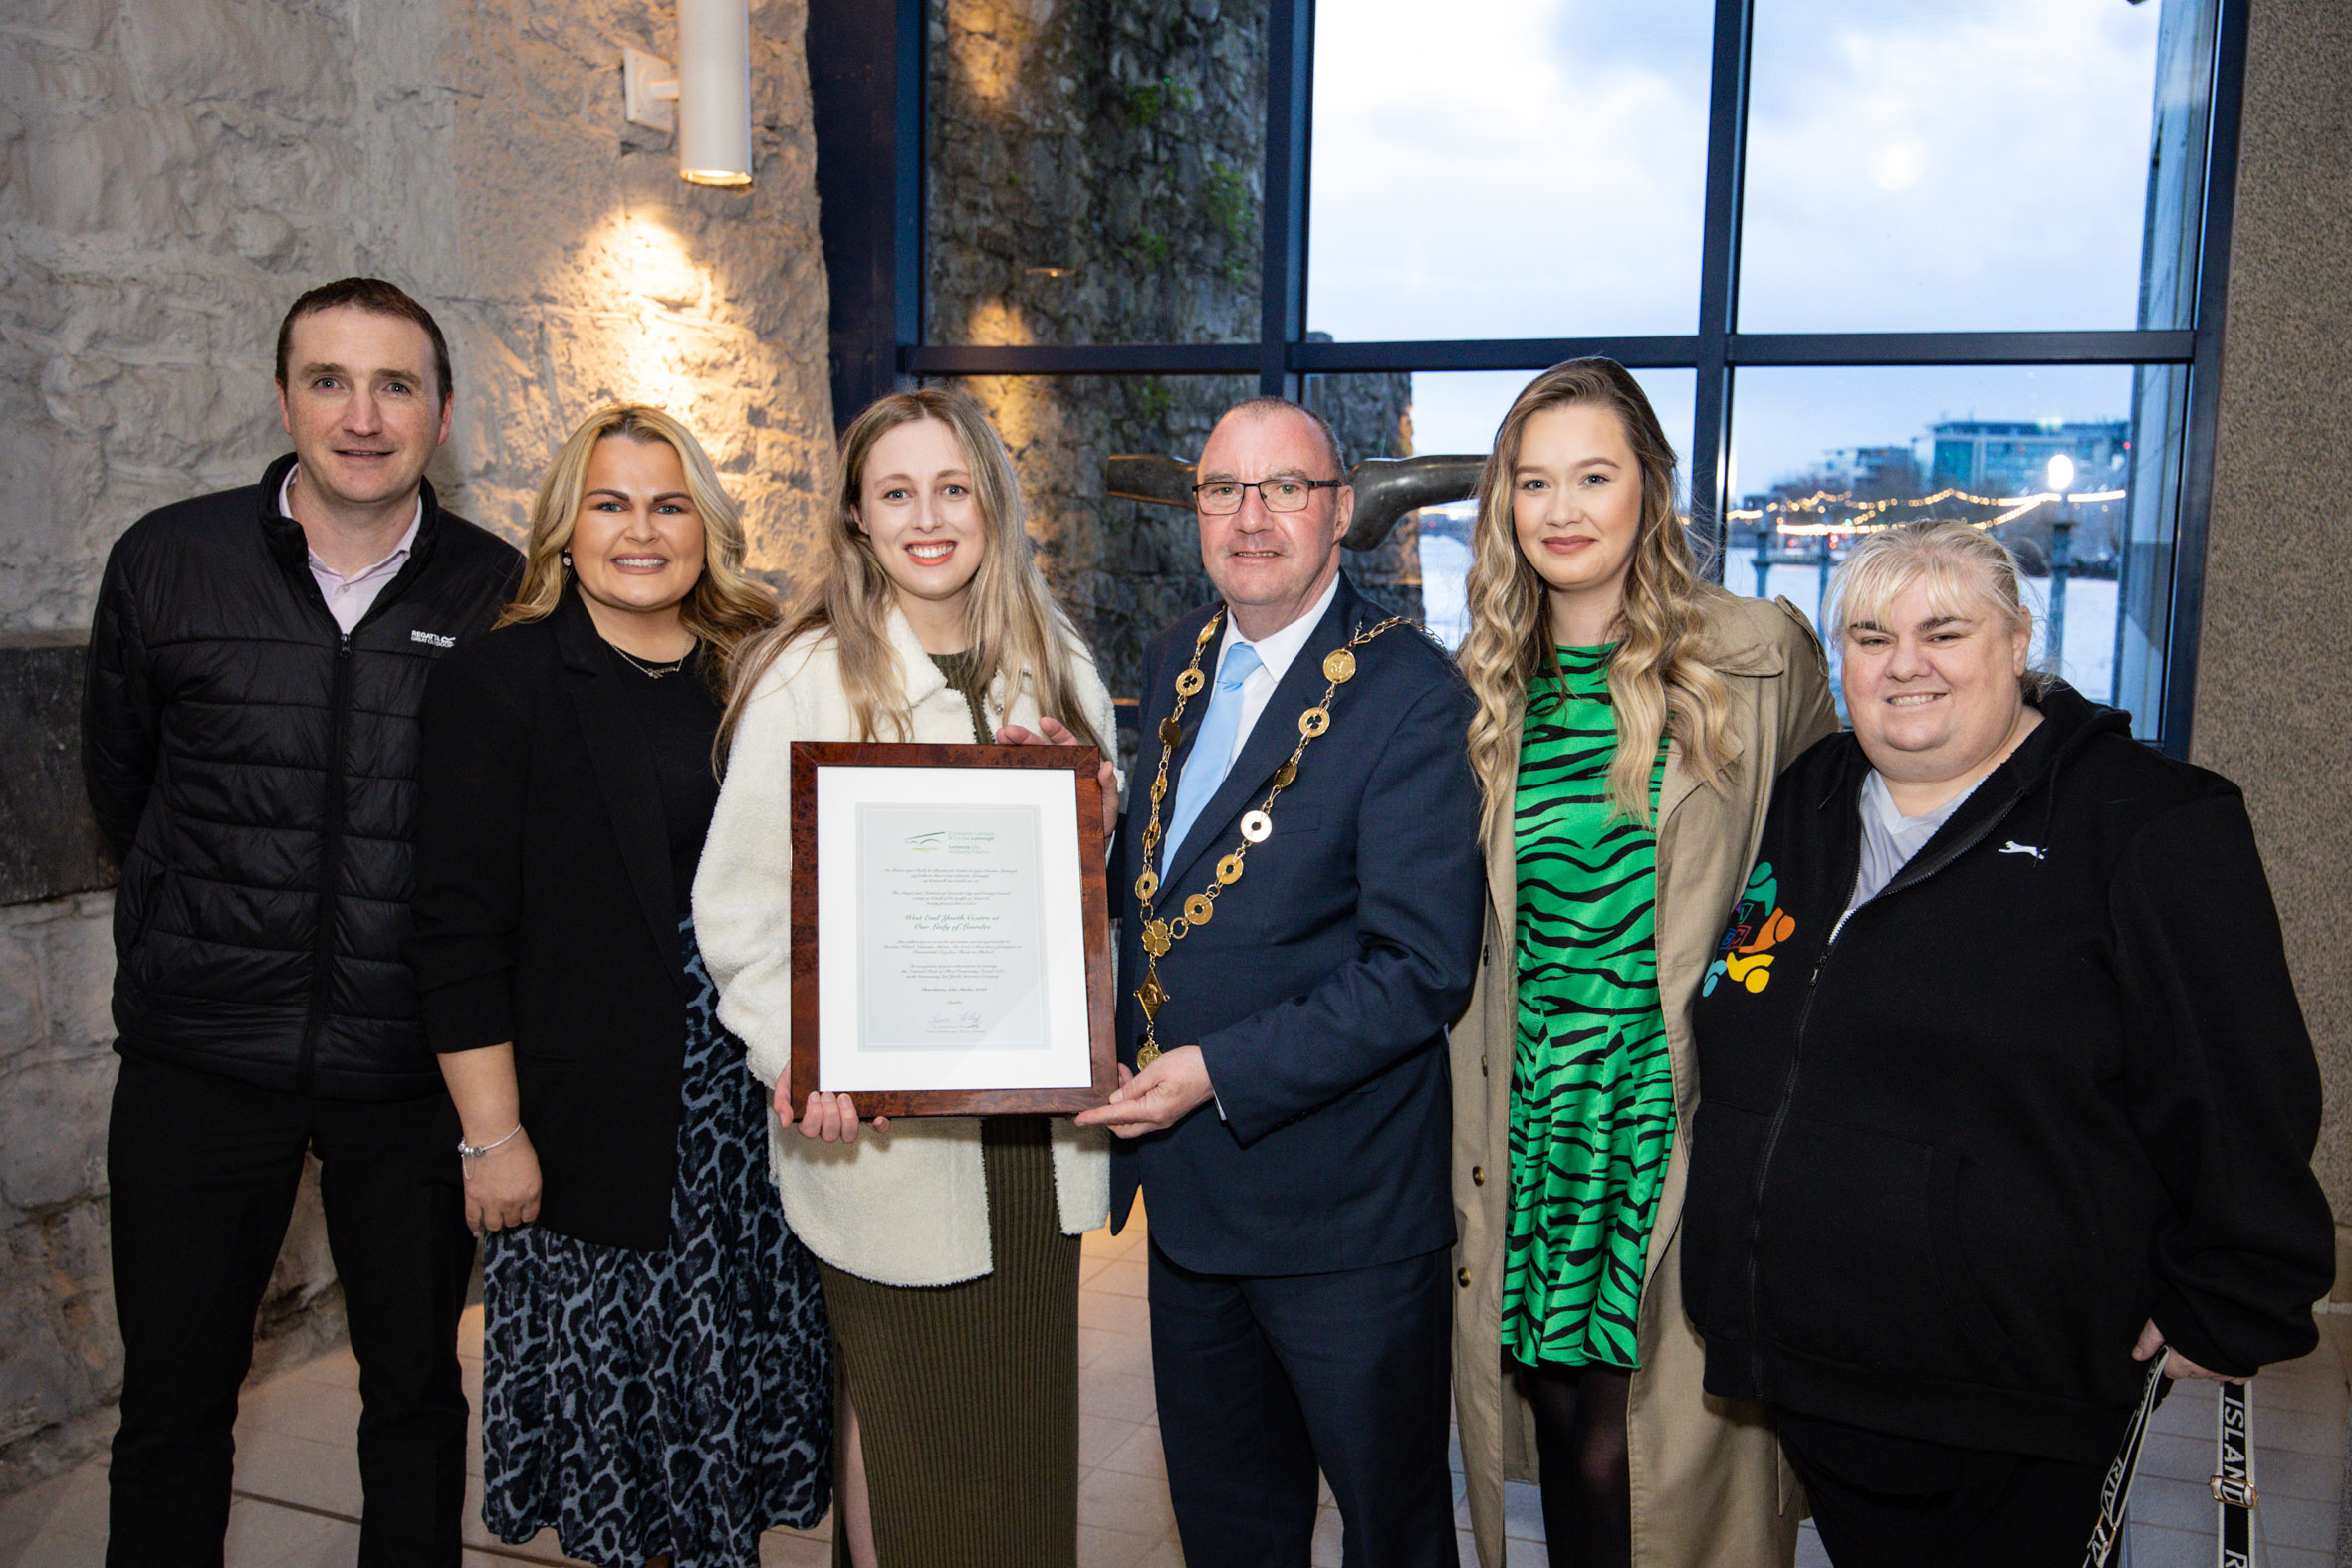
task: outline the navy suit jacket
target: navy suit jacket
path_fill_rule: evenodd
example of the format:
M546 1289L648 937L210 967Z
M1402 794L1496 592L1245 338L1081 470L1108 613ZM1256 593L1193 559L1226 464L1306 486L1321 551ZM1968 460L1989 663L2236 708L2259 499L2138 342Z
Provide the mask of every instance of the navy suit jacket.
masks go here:
M1199 1272L1251 1275L1313 1273L1370 1266L1452 1245L1455 1235L1449 1187L1450 1103L1445 1027L1466 1003L1480 959L1484 894L1479 795L1464 749L1474 700L1449 659L1420 629L1400 625L1356 650L1357 672L1333 697L1330 729L1308 745L1295 780L1274 804L1272 837L1249 848L1244 877L1219 895L1211 922L1193 929L1158 964L1166 993L1155 1032L1163 1049L1198 1044L1218 1095L1169 1130L1113 1143L1113 1229L1123 1227L1138 1186L1148 1188L1152 1238L1175 1262ZM1264 799L1274 773L1298 743L1297 717L1322 696L1324 655L1387 616L1342 578L1333 601L1260 715L1231 771L1165 866L1156 911L1167 920L1213 880L1216 861L1242 843L1238 819ZM1145 1020L1132 992L1146 973L1134 881L1147 862L1141 847L1174 685L1213 609L1204 607L1176 623L1147 649L1140 712L1143 738L1109 871L1121 919L1118 1051L1131 1067ZM1208 701L1191 702L1169 777L1168 804Z

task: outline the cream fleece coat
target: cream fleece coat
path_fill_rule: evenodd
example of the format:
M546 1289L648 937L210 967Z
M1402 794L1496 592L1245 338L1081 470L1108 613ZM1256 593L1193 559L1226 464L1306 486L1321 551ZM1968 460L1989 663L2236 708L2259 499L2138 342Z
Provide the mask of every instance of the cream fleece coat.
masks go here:
M859 740L830 634L812 634L789 645L762 675L742 714L692 895L697 940L720 997L719 1017L747 1043L750 1070L766 1085L789 1076L792 1017L790 748L794 742ZM816 1255L832 1266L879 1283L907 1286L944 1285L987 1275L993 1267L979 1118L894 1118L885 1133L864 1130L853 1143L826 1143L785 1128L771 1110L771 1167L789 1225ZM1103 1133L1056 1116L1050 1126L1061 1231L1074 1235L1106 1223L1109 1154ZM972 743L972 721L965 697L950 689L902 615L893 610L887 632L904 678L915 743ZM1097 735L1114 734L1113 707L1083 647L1071 647L1075 677ZM985 705L991 724L1038 725L1039 705L1028 681L1010 697L1000 676Z

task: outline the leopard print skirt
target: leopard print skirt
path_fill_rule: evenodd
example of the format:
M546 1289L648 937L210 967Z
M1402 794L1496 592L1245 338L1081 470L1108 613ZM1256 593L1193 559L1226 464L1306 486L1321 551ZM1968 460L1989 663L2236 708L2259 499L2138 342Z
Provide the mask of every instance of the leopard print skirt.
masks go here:
M566 1554L601 1568L637 1568L655 1554L669 1554L677 1568L757 1568L763 1529L814 1526L829 1506L832 1374L830 1342L814 1258L788 1229L767 1170L768 1095L745 1066L745 1048L716 1018L717 995L694 945L690 918L680 926L693 993L688 1015L671 1245L656 1253L588 1243L530 1225L490 1235L485 1257L484 1524L514 1545L552 1525Z

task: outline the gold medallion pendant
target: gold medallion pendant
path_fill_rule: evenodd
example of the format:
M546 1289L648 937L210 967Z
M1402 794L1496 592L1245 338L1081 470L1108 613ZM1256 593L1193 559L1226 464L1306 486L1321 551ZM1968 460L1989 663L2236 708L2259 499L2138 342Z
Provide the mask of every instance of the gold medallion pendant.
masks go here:
M1155 1040L1147 1037L1138 1048L1136 1055L1137 1070L1147 1069L1160 1057L1161 1051Z
M1198 668L1188 668L1177 676L1176 689L1181 696L1190 697L1198 694L1205 687L1205 677Z
M1139 901L1147 903L1153 899L1158 887L1158 878L1155 871L1147 869L1139 875L1135 884L1135 892Z
M1287 788L1294 782L1297 772L1297 762L1294 758L1286 760L1277 770L1272 779L1273 785L1277 790Z
M1180 723L1176 715L1169 715L1160 722L1159 734L1164 746L1173 747L1180 743L1182 733Z
M1244 864L1242 853L1237 851L1222 858L1217 865L1216 874L1220 883L1224 885L1230 885L1238 881L1243 874Z
M1189 926L1199 926L1210 922L1214 912L1214 902L1205 895L1196 894L1188 898L1185 905L1185 918Z
M1328 654L1323 661L1322 668L1327 680L1335 684L1346 683L1355 674L1356 662L1352 652L1343 647Z
M1262 809L1252 811L1244 815L1240 823L1240 829L1245 839L1254 844L1264 842L1272 833L1272 820L1268 813Z
M1146 952L1155 958L1167 955L1171 945L1170 929L1166 921L1155 919L1146 923L1142 931L1141 940Z
M1319 737L1328 729L1330 721L1328 710L1320 705L1304 711L1299 717L1298 728L1301 734L1308 739Z
M1156 1012L1166 1000L1166 995L1155 975L1147 975L1145 981L1134 993L1148 1019L1156 1017Z

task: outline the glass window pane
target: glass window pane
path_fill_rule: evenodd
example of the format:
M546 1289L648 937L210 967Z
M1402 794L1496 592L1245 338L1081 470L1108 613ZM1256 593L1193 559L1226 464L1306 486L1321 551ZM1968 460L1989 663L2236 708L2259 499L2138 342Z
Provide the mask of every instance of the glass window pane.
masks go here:
M1233 6L1203 22L1194 8L1162 7L1147 24L1117 22L1095 6L1007 7L998 0L930 0L926 341L948 345L1254 340L1259 335L1266 86L1265 7Z
M2186 294L2167 285L2193 228L2205 131L2195 66L2209 29L2210 0L1757 0L1738 322L1743 332L2104 329L2174 325ZM2155 292L2143 312L2143 249Z
M1712 14L1711 0L1650 0L1636 7L1590 0L1349 0L1316 10L1306 314L1310 327L1352 340L1691 333L1697 318Z
M1411 439L1414 452L1437 454L1490 452L1496 431L1517 395L1533 377L1533 371L1417 373L1411 377ZM1457 647L1468 629L1466 585L1476 505L1468 501L1449 506L1426 508L1418 514L1417 555L1421 599L1430 631L1448 648ZM1695 371L1679 369L1633 371L1679 453L1687 454L1695 426ZM1678 501L1687 507L1688 470L1679 474Z
M1830 574L1851 541L1870 527L1928 517L1955 517L1989 527L2019 556L2036 624L2033 659L2093 699L2132 708L2143 736L2154 736L2171 584L2175 466L2183 375L2160 367L2005 367L1754 369L1737 374L1733 404L1733 494L1740 498L1728 520L1724 580L1736 592L1786 596L1818 624ZM1838 640L1825 634L1834 665Z

